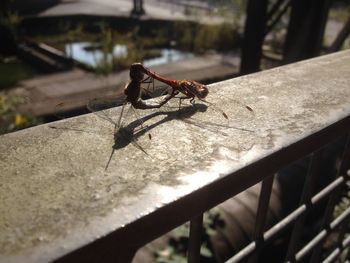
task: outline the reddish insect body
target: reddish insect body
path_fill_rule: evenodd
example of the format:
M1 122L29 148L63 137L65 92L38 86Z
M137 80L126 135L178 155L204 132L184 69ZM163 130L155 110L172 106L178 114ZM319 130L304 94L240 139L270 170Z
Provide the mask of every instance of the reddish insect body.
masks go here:
M208 88L204 85L198 82L191 80L174 80L166 78L156 73L151 71L143 66L143 65L139 63L136 63L131 66L133 66L138 67L141 71L149 76L162 82L172 87L174 93L181 93L185 95L184 99L187 98L192 99L192 100L196 98L200 99L204 99L208 94L209 93Z
M142 109L159 108L162 106L172 98L181 93L184 96L179 96L180 102L185 99L190 99L191 104L196 98L207 103L211 105L222 113L225 118L228 119L227 115L221 110L215 107L210 103L205 100L209 92L207 86L195 81L191 80L174 80L166 78L156 73L151 71L145 67L140 63L133 63L130 68L130 76L131 80L125 89L124 92L126 96L126 101L130 102L135 108ZM140 98L141 84L146 83L151 83L153 78L164 83L171 87L172 90L171 93L164 97L163 101L157 104L150 104ZM144 75L149 76L144 79Z
M204 99L208 94L208 88L204 85L195 81L183 80L174 80L166 78L156 73L151 71L145 67L140 63L133 63L130 68L130 74L131 80L142 82L143 80L143 75L145 74L149 76L147 79L147 81L150 77L160 81L170 86L173 90L174 96L179 93L184 94L188 98L194 99L195 98Z
M131 79L130 81L124 90L124 94L126 95L126 102L130 102L134 108L139 109L146 109L159 108L162 106L174 96L170 95L166 96L162 102L155 104L151 104L141 99L140 94L141 96L141 85L145 83L151 83L151 80L149 76L145 78L144 77L143 66L139 63L135 63L131 65L129 74Z

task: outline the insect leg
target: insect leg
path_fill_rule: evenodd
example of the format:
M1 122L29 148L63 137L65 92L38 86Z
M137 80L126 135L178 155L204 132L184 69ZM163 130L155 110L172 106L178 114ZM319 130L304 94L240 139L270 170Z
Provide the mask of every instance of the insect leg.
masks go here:
M120 115L116 123L115 124L114 130L115 132L117 128L118 130L121 126L121 122L124 110L127 103L124 103L122 106Z

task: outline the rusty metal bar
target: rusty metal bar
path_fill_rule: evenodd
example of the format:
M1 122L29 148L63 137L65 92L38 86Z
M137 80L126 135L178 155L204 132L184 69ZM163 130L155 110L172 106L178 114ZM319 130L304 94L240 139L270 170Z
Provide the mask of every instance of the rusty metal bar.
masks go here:
M257 244L257 248L254 254L249 260L248 262L253 263L251 262L256 262L258 258L260 248L261 248L264 242L263 238L263 234L265 229L266 220L268 212L269 204L272 191L272 188L274 179L274 175L271 175L263 180L261 186L259 201L257 211L255 227L253 238Z
M200 254L201 242L202 230L203 218L203 214L197 216L190 221L190 232L189 236L188 257L188 263L199 263L200 261Z
M319 169L321 158L322 150L313 153L309 165L309 169L305 180L303 192L301 196L300 204L306 204L306 210L311 209L311 199L317 179L317 175L319 174ZM295 253L297 250L297 246L299 243L300 238L304 224L306 213L303 213L297 220L294 226L291 237L290 239L286 257L286 261L295 262Z
M296 254L296 261L300 261L301 260L313 249L318 245L322 243L331 231L332 231L339 227L342 222L349 219L350 215L350 207L349 207L339 216L335 219L327 226L306 245Z

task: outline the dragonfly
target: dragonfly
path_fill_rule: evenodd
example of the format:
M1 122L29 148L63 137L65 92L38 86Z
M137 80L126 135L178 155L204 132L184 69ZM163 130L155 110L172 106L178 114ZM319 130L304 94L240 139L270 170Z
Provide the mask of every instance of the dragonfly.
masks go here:
M132 86L137 85L143 82L149 82L154 84L154 79L155 79L167 85L171 88L171 92L166 96L162 102L157 105L152 106L155 108L158 108L162 106L166 103L173 98L179 98L179 108L181 108L181 102L186 99L189 99L190 103L193 104L196 98L197 99L208 104L217 110L221 112L225 119L229 119L228 118L227 114L222 110L206 100L205 99L209 93L208 87L203 84L193 80L175 80L164 77L157 73L152 71L144 66L140 63L133 63L130 68L130 73L131 81L124 91L127 97L134 107L147 108L143 103L135 103L135 96L138 92L137 87ZM148 77L144 79L144 74L148 75ZM249 106L247 109L252 110ZM179 94L183 94L179 96Z
M107 169L115 149L125 146L122 142L131 143L137 148L148 155L145 149L137 141L132 135L135 131L136 125L130 130L130 124L127 129L123 124L123 115L128 113L132 108L140 127L139 135L147 133L148 127L144 125L143 120L138 115L135 109L143 110L161 108L172 99L179 99L179 114L181 107L182 101L188 99L193 106L196 99L207 104L215 110L220 112L225 119L228 119L228 115L221 109L212 103L205 100L209 93L208 86L193 80L178 80L170 79L150 70L140 63L133 63L130 67L129 74L130 80L126 85L124 89L124 97L117 99L112 98L106 99L91 99L87 105L88 110L94 113L100 117L114 124L114 135L115 145L105 168ZM150 86L152 83L153 91L155 90L154 84L156 80L166 85L166 92L162 93L160 99L146 100L142 98L142 94L149 94L152 98ZM103 109L119 105L122 105L121 111L117 121L113 121L111 117ZM125 108L129 103L131 106L125 114ZM245 106L249 111L253 111L249 106ZM149 132L148 136L151 141L152 137Z

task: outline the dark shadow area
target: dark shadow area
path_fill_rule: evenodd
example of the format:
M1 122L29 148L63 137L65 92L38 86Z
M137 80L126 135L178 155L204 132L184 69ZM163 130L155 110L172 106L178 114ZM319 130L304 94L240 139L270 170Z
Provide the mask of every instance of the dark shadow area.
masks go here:
M181 120L185 120L191 117L197 112L204 112L207 110L208 106L204 104L196 104L170 111L159 111L148 115L134 121L130 123L126 126L116 127L116 131L114 134L114 143L110 157L106 165L106 169L108 169L109 164L115 151L123 148L127 146L131 143L138 149L148 155L146 150L139 144L138 145L137 139L149 132L149 138L151 141L151 130L160 125L167 122L177 119ZM153 124L148 126L142 127L144 123L151 119L162 115L166 116L163 119Z
M61 0L14 0L10 2L10 9L14 12L16 12L21 15L33 15L43 11L61 2Z

